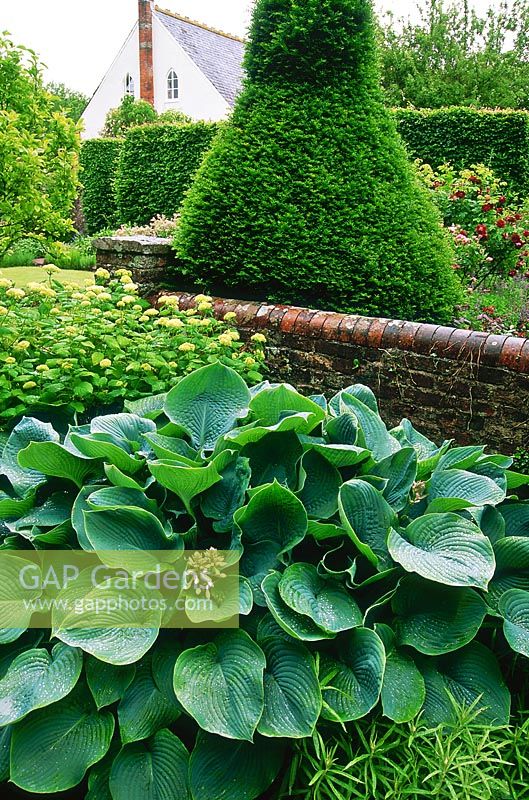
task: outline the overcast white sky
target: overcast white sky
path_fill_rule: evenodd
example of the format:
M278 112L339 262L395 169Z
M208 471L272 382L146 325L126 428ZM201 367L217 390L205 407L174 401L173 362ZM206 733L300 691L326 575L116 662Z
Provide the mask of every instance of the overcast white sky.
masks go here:
M96 88L129 32L137 16L137 0L0 0L0 30L8 30L16 41L36 50L48 68L47 79L60 82L90 95ZM159 0L158 5L229 32L244 35L249 19L250 0ZM412 14L416 4L415 0L377 0L377 7L391 10L398 16ZM482 10L496 0L474 0L474 5Z

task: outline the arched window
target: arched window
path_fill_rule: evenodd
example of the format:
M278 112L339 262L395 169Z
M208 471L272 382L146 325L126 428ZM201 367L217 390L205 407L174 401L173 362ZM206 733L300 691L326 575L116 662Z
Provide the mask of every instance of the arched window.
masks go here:
M131 74L127 73L124 80L124 91L125 95L134 96L135 93L134 80Z
M178 77L174 69L171 69L168 74L167 79L167 96L169 100L177 100L179 97L179 82Z

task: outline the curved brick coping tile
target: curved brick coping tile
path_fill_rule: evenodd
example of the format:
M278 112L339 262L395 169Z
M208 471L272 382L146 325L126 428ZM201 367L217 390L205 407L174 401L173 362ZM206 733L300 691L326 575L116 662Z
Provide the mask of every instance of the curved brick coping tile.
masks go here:
M220 298L214 298L214 314L220 318L230 311L237 314L237 323L243 327L262 330L267 329L294 336L351 344L362 347L380 350L392 349L462 361L471 361L477 365L500 367L521 373L529 373L529 339L406 321L375 318L289 306L268 304ZM194 306L194 295L176 292L170 293L179 298L179 308L186 310Z

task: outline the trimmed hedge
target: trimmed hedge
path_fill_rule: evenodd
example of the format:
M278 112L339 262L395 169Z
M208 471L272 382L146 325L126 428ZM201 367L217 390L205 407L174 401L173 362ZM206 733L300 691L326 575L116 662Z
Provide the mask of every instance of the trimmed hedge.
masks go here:
M185 125L157 124L134 128L127 134L121 154L116 183L116 194L120 224L144 225L159 213L171 217L179 210L184 196L203 157L219 128L217 123L199 122Z
M113 185L117 169L119 156L123 143L121 139L102 138L89 140L83 142L80 155L83 211L87 233L94 234L119 224L115 194Z
M395 111L398 127L412 157L421 159L435 168L449 161L459 168L468 168L473 164L482 163L491 168L517 192L527 194L529 190L529 113L522 111L506 111L480 110L465 108L452 108L437 110L417 110L399 109Z
M232 120L220 133L204 161L185 200L174 244L185 274L203 287L220 286L247 294L347 311L417 320L450 320L461 289L452 269L452 253L427 190L419 185L380 87L372 9L369 0L258 0L254 13L250 43L246 50L247 82L236 103Z

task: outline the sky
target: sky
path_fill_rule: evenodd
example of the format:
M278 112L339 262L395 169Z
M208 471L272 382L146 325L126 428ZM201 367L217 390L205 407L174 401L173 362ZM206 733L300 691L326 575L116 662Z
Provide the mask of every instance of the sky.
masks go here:
M34 49L47 67L46 78L50 81L65 83L69 88L81 91L90 96L98 85L134 24L137 14L137 0L0 0L0 31L9 31L16 42ZM158 5L234 34L244 35L249 21L251 0L158 0ZM377 6L383 10L390 10L397 16L408 16L415 8L416 0L377 0ZM483 10L495 0L472 0L476 8Z

